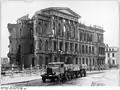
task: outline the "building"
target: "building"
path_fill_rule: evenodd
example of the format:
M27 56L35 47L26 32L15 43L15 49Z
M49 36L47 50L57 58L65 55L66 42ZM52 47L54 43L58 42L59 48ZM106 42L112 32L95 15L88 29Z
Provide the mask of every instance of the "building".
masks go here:
M8 56L10 59L10 63L12 64L16 64L21 66L22 67L21 65L25 65L25 67L29 67L29 64L31 64L31 59L34 59L34 45L33 30L33 24L31 20L31 19L28 18L28 15L26 15L18 19L16 24L11 24L9 23L8 25L8 29L10 34L9 39L9 51Z
M106 44L105 54L106 58L105 59L105 63L110 66L114 66L119 64L117 60L118 48L116 47L110 47L107 45Z
M5 57L1 57L1 64L9 64L9 58Z
M25 18L28 16L25 16L19 19L16 25L16 26L20 26L15 29L14 29L13 24L8 25L9 33L12 27L12 30L20 31L23 34L20 34L20 38L16 40L17 42L16 46L16 51L13 56L17 55L22 58L17 60L19 61L17 62L21 62L20 65L24 65L25 67L36 66L40 66L47 65L49 61L50 62L54 61L57 62L59 61L64 62L68 64L87 64L88 66L103 65L105 64L105 46L103 38L104 32L104 31L101 27L95 26L87 26L83 24L78 22L78 20L82 17L70 9L69 8L61 7L52 7L44 9L38 11L37 10L31 19ZM29 53L29 49L30 51L32 46L32 51L33 52ZM32 38L29 37L30 35L28 34L32 34ZM11 47L9 48L13 47L15 49L10 42ZM20 54L20 55L17 54L18 50ZM10 58L13 55L9 55ZM28 38L24 38L22 37L27 37L28 36ZM10 53L8 54L12 53L14 52L8 52ZM18 59L14 59L13 61L14 61ZM21 46L20 51L19 49ZM19 29L19 30L16 29L20 28Z

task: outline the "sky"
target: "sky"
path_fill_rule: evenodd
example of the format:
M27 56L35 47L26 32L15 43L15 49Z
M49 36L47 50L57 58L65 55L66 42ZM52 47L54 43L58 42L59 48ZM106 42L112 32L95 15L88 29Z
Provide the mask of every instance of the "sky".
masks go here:
M27 14L29 14L30 18L36 11L49 7L67 7L71 9L75 12L81 16L79 22L81 22L87 25L97 25L103 27L104 31L104 43L110 45L108 46L112 46L117 47L119 44L118 39L119 41L119 11L118 3L114 1L78 1L60 0L54 1L56 0L45 1L45 0L43 1L26 2L22 1L8 1L2 2L2 11L1 9L2 15L1 19L2 24L1 33L1 57L6 57L9 51L8 44L9 46L9 41L8 36L9 38L9 33L7 28L7 24L10 23L16 23L16 21L18 18Z

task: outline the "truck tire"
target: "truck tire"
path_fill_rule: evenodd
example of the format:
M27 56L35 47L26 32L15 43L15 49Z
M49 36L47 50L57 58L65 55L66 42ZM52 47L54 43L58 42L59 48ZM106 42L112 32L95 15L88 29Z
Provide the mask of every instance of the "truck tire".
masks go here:
M61 77L59 75L57 78L57 82L60 82L61 81Z
M55 78L53 78L52 77L51 82L55 82Z
M69 73L68 78L70 81L71 79L71 75Z
M82 77L82 73L80 73L80 77Z
M43 84L44 83L46 82L46 79L42 77Z
M78 78L78 73L76 72L75 76L76 74L76 78Z

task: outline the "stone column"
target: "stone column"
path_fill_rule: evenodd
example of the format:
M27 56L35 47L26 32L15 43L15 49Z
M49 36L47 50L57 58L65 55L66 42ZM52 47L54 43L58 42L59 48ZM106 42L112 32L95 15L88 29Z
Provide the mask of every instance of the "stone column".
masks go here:
M81 56L81 64L83 64L82 60L83 58Z
M89 57L87 57L88 61L88 66L90 64Z
M86 64L86 58L84 58L84 64Z

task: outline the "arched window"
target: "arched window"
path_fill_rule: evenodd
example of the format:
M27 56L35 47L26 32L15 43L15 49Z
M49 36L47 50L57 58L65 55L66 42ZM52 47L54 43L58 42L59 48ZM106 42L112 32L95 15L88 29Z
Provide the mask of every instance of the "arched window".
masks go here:
M86 58L86 63L88 66L88 58Z
M39 45L39 50L42 50L42 40L40 38Z
M82 45L82 53L84 53L84 45Z
M48 51L48 41L46 39L45 44L45 51Z
M89 45L89 54L91 54L91 47Z
M63 42L60 42L60 43L59 47L62 52L63 45Z
M84 58L82 58L82 64L85 64Z

